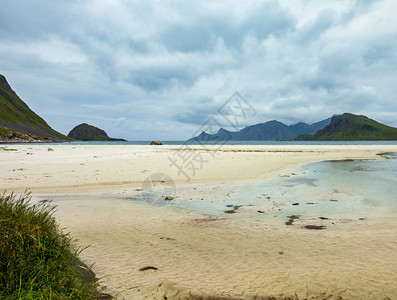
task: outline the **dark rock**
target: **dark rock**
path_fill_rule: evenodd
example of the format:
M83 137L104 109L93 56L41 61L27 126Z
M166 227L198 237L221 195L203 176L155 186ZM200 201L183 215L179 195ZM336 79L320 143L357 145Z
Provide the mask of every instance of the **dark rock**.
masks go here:
M235 212L235 210L225 210L224 213L230 214L234 214Z
M292 225L294 221L294 219L290 219L284 224L288 225Z
M307 225L303 227L310 230L321 230L325 229L325 226L321 225L320 226L316 225Z
M152 270L158 270L158 268L157 267L149 266L145 266L147 267L143 267L138 270L140 271L143 272L141 271Z
M165 240L176 240L174 238L164 237L160 237L160 239Z
M287 218L295 220L295 219L299 219L299 216L295 215L290 215L292 216L287 216Z
M151 141L150 145L162 145L162 143L158 141Z
M292 205L296 206L300 204L298 203L293 203Z
M324 217L319 217L319 219L324 220L328 220L330 218Z

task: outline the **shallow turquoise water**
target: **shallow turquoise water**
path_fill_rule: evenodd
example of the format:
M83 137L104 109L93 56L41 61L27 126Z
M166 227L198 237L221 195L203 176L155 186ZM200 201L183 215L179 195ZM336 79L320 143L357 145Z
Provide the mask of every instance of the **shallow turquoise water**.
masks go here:
M366 160L326 161L308 164L297 169L288 171L281 177L268 180L221 185L222 193L216 192L207 194L203 197L180 197L166 203L156 203L160 205L169 205L216 215L224 214L224 210L233 209L226 205L243 205L236 212L238 213L249 210L256 212L260 209L264 214L285 217L289 215L322 216L328 217L339 216L356 216L379 208L397 212L397 154L390 154L386 160Z

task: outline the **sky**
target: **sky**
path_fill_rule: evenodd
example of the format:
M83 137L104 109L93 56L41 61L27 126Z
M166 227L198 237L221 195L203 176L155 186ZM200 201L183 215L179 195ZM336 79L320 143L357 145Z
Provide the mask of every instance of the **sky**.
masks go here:
M397 1L393 0L298 0L294 1L282 0L169 1L101 0L0 0L0 71L20 97L53 128L66 135L75 125L85 122L105 130L110 136L132 140L186 140L202 129L208 120L216 120L218 125L231 130L276 119L289 125L301 121L311 123L345 112L365 115L397 128ZM244 98L244 103L252 108L251 113L237 124L230 124L220 110L236 91Z

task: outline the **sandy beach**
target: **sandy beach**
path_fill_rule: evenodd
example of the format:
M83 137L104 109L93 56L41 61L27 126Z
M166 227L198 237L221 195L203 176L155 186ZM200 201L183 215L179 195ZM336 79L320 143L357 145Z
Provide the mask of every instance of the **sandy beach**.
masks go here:
M294 226L286 226L284 222L270 214L279 207L270 201L259 208L248 205L235 214L208 214L166 205L151 204L133 200L140 195L143 182L153 174L164 173L176 184L175 197L200 201L228 195L231 189L246 186L250 182L278 178L307 163L328 160L361 159L383 159L378 153L397 152L397 145L300 145L212 146L190 146L190 150L184 151L178 146L92 145L6 145L0 152L0 191L23 193L26 189L32 193L34 200L51 199L58 206L56 214L61 226L79 240L80 244L88 247L80 256L89 263L95 263L93 269L103 280L108 292L120 299L392 299L397 297L396 281L397 253L397 212L377 207L363 214L321 219L313 215L296 220ZM194 155L197 169L184 168L183 172L171 163L183 155ZM303 227L309 225L326 226L327 230L308 230ZM331 199L344 191L336 191L332 194L322 195Z
M305 163L334 159L374 159L379 158L378 153L397 151L397 146L393 145L387 146L371 145L365 146L336 146L284 145L248 146L244 145L234 146L191 146L187 152L200 155L200 159L195 163L195 174L187 168L183 168L189 177L179 172L178 167L172 165L171 160L179 162L179 155L184 155L184 148L180 146L96 145L12 145L5 147L16 151L1 151L0 162L0 190L10 190L20 193L27 189L34 193L79 193L115 190L122 190L126 188L141 188L144 180L149 176L158 172L168 174L175 183L214 183L267 178L279 175L285 170L294 168Z

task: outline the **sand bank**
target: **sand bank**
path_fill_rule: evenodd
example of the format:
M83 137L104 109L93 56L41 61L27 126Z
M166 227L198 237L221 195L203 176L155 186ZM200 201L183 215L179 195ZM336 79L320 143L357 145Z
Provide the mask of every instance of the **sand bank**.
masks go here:
M285 169L293 168L305 163L331 159L368 158L378 158L376 153L391 151L397 151L397 146L319 146L297 145L235 146L224 146L217 150L220 146L206 146L206 151L200 146L190 146L194 151L181 151L179 146L93 145L35 145L10 145L5 148L18 150L8 151L0 150L0 190L8 189L19 193L27 189L35 193L75 193L120 190L131 187L140 188L144 180L152 174L160 172L168 174L176 183L193 183L216 182L261 179L276 176ZM189 155L196 160L189 165L189 161L183 163L181 158Z

